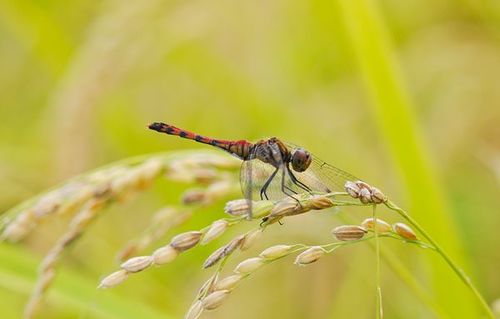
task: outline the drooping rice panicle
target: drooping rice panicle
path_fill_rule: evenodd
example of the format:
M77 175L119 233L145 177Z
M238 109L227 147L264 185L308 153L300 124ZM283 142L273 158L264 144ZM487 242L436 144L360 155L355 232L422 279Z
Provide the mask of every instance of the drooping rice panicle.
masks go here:
M121 249L117 256L117 260L123 261L143 251L161 238L170 230L182 224L191 218L198 208L208 205L222 198L239 191L239 187L236 187L237 182L231 179L226 175L212 181L205 189L188 189L181 197L181 204L168 206L155 213L151 219L150 225L145 229L139 237L131 240Z
M158 266L173 262L181 252L185 252L201 244L205 245L224 234L227 228L242 222L252 222L248 218L261 221L259 227L237 236L215 251L205 260L203 268L219 265L214 275L204 284L187 314L188 319L198 318L204 310L212 310L218 308L240 282L262 267L277 260L296 253L295 264L303 266L313 263L340 247L375 238L391 238L437 251L446 259L450 266L455 266L424 231L406 213L396 206L378 189L362 181L346 182L345 192L318 194L298 194L275 201L263 200L250 203L247 199L234 200L227 203L225 211L231 217L217 220L202 229L183 233L173 237L169 244L159 247L151 255L135 256L160 238L169 230L191 217L196 208L209 205L237 190L234 176L226 171L239 167L237 162L224 156L191 154L187 153L181 155L163 154L138 158L109 166L81 176L13 209L0 222L1 240L20 241L42 221L64 214L74 215L66 231L57 241L45 257L40 267L40 275L25 311L25 317L32 318L40 304L43 296L55 277L57 262L65 250L100 214L104 207L114 203L119 203L148 188L156 178L162 175L173 181L198 185L202 187L191 188L183 194L181 204L174 206L167 205L152 218L151 226L140 236L127 244L121 255L123 261L120 268L101 280L98 288L109 288L124 282L132 273L138 273L154 265ZM267 227L286 218L311 211L343 206L372 206L382 204L399 213L411 226L399 222L391 225L378 218L368 218L359 225L343 225L335 228L332 232L337 241L324 245L311 246L300 244L291 245L283 244L270 247L261 252L258 256L245 259L236 266L232 275L225 277L220 276L227 259L236 251L244 251L256 241ZM421 241L411 227L415 227L428 242ZM459 276L467 283L466 277L458 272ZM345 200L346 196L357 200Z
M67 230L57 241L45 257L40 268L40 275L25 310L25 317L31 318L40 304L44 293L51 284L56 273L57 262L68 245L76 240L84 231L91 221L98 217L100 211L110 204L123 202L133 195L146 190L160 175L173 171L172 162L179 167L184 166L191 182L203 182L208 181L206 171L213 171L217 177L219 168L228 169L233 169L237 167L234 160L212 153L204 154L196 153L174 154L167 154L151 155L125 160L77 177L46 193L20 204L4 214L0 222L0 239L14 242L22 239L43 221L62 215L76 215L72 218ZM210 188L209 198L215 198L222 195L226 188L219 186ZM128 272L141 270L141 266L136 259L136 264L125 265ZM119 276L115 274L112 281L109 277L107 283L118 281ZM147 264L144 258L143 265ZM222 174L225 179L227 175Z
M242 218L228 220L224 219L217 220L210 225L198 231L191 231L182 233L175 236L171 239L170 243L157 249L150 255L130 258L124 261L121 265L122 270L124 270L128 272L119 283L125 280L129 274L142 271L152 266L160 266L171 262L181 253L191 249L200 243L205 244L214 239L215 239L215 232L220 235L229 227L235 225L245 219ZM109 288L118 284L113 280L113 285L107 285L106 282L109 281L109 277L115 277L116 271L102 279L98 287L101 288ZM204 240L207 234L209 238ZM224 225L225 226L221 229L220 225ZM131 264L133 268L129 268ZM139 264L137 268L135 266ZM235 245L234 250L237 246ZM240 241L244 238L242 237Z
M233 170L238 167L238 162L225 156L209 152L207 154L201 153L171 153L143 156L129 159L101 168L89 173L78 176L48 192L26 201L5 212L0 220L0 239L14 242L21 240L27 235L41 222L59 215L75 213L102 188L110 188L112 193L111 200L119 202L127 199L133 194L145 190L158 177L163 173L172 180L194 182L206 180L206 171L210 170L216 173L218 169ZM220 184L217 190L212 190L212 196L217 196L221 191ZM180 171L175 170L180 167Z
M40 304L45 291L49 288L52 283L56 273L56 266L64 250L79 237L86 228L97 216L109 199L110 193L105 191L97 196L95 196L93 200L87 203L75 217L71 221L68 229L56 242L46 255L39 268L39 276L32 292L29 300L25 308L24 318L32 318Z
M373 239L374 234L366 235L369 231L362 226L356 225L342 225L333 229L332 233L338 241L327 244L316 246L310 246L302 244L281 244L272 246L262 251L259 256L246 259L239 263L232 272L235 274L219 279L222 268L222 264L216 271L216 272L200 291L197 297L186 314L185 319L194 319L199 317L204 310L213 310L220 306L235 287L244 279L248 277L260 268L277 260L299 252L293 263L300 266L305 266L315 262L322 258L324 255L332 252L340 247ZM225 245L214 252L205 262L211 266L216 263L211 259L224 260L230 255L223 255ZM391 238L405 241L405 239L397 234L389 226L389 230L377 236ZM420 246L426 246L423 242L415 241L414 243ZM387 224L384 220L380 220L380 223ZM365 220L364 225L368 224ZM369 230L373 231L373 227Z
M134 256L143 251L154 242L163 237L166 232L182 224L192 217L192 210L188 208L179 208L172 206L168 206L161 209L154 214L151 219L150 226L145 230L144 230L140 236L127 242L117 255L117 260L122 262Z

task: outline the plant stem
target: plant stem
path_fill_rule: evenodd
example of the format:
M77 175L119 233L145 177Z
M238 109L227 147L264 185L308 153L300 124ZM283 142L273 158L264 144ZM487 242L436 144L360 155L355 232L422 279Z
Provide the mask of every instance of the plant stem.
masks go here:
M487 303L481 294L474 285L470 279L464 272L463 270L458 267L444 251L432 238L415 220L402 209L390 201L387 201L385 204L388 208L395 211L406 220L423 235L425 239L435 247L435 251L440 255L453 270L462 281L473 293L483 308L483 309L490 319L495 319L495 316Z
M376 279L376 314L374 318L379 319L383 318L382 294L381 290L380 277L380 244L379 240L378 227L376 209L377 205L373 205L373 214L372 214L374 226L375 252L376 250L376 271L375 275Z

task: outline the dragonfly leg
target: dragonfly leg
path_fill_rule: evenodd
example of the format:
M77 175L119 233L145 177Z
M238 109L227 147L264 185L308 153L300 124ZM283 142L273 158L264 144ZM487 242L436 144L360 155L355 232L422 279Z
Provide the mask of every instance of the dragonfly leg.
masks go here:
M277 173L279 169L277 167L276 169L271 175L262 187L260 191L260 197L262 201L264 198L264 196L267 201L269 199L266 192L267 190L267 189Z
M294 194L298 194L298 193L289 187L285 185L284 188L293 193Z
M289 167L286 167L286 169L293 183L300 188L308 192L308 193L312 193L312 190L306 185L297 179L295 175L292 172Z
M299 200L293 196L291 195L293 194L288 193L287 190L292 192L293 193L298 194L285 185L285 170L287 170L286 166L285 165L282 172L281 181L281 191L288 196L292 198L302 207L302 206Z

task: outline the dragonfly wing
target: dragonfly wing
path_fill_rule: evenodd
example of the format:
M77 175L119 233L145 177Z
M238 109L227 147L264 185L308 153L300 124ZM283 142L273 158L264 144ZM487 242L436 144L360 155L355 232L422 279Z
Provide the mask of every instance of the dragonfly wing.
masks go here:
M325 162L313 155L313 159L309 167L303 172L297 172L292 169L287 167L285 162L282 164L274 176L276 168L268 163L263 162L254 156L250 156L250 159L243 162L240 174L240 182L244 196L250 200L256 200L265 199L276 200L284 198L288 194L296 194L305 193L309 191L323 193L334 192L343 192L346 181L356 181L360 179L351 174ZM287 146L292 150L297 147L287 143Z
M247 199L254 200L268 199L273 200L281 199L286 196L286 194L300 193L299 188L293 183L289 174L285 167L285 163L282 161L281 165L277 168L257 158L256 154L251 154L250 159L243 162L240 173L240 184L242 188L242 192ZM274 156L279 156L277 152ZM278 158L277 162L280 162Z
M243 161L240 173L240 182L243 194L247 199L252 200L261 200L260 193L264 185L274 172L275 168L272 166L263 162L258 159L253 159ZM276 177L272 180L271 184L273 184L277 178Z
M296 172L291 170L293 174L297 177L297 179L306 185L314 191L319 192L330 192L334 191L341 192L345 190L344 186L347 181L358 181L360 179L349 173L325 162L312 154L311 153L313 159L309 167L303 172ZM289 149L292 150L299 147L291 143L285 143Z
M307 171L309 171L317 177L330 191L334 191L341 192L345 191L345 183L348 181L356 181L360 180L360 179L349 173L325 162L313 156L313 160L310 166Z

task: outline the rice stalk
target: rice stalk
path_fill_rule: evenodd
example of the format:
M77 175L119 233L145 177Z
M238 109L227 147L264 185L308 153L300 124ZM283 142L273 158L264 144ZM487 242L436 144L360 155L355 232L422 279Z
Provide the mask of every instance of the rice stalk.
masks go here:
M122 263L120 269L102 279L98 288L110 288L123 282L132 274L141 272L151 267L172 263L180 254L190 250L201 244L207 244L225 233L226 229L240 223L260 220L259 227L237 236L213 252L205 261L203 267L208 268L218 264L217 270L200 290L186 317L197 318L205 311L218 308L241 280L268 264L295 253L299 253L295 260L295 264L303 266L313 263L340 247L368 240L375 239L378 269L380 261L378 238L391 238L435 251L439 254L466 284L480 301L484 302L480 294L465 275L427 233L405 212L394 204L378 189L362 181L351 181L346 184L346 192L335 192L323 194L299 194L276 201L265 200L250 202L246 199L233 200L226 204L225 211L230 217L217 220L200 229L179 234L150 254L128 258ZM13 209L6 215L11 219L3 218L2 240L18 241L24 237L41 222L65 213L73 216L67 230L57 241L44 259L40 267L40 275L25 312L25 317L30 318L34 316L45 292L52 282L56 273L57 262L67 247L77 239L100 214L106 206L128 200L131 196L147 189L155 179L162 175L173 181L208 185L204 190L190 190L182 196L182 204L186 208L193 204L197 207L210 204L232 191L234 184L225 172L234 169L237 163L224 156L203 155L192 153L176 153L144 156L114 164L83 175ZM233 275L218 280L227 260L237 250L244 251L260 237L265 229L284 219L311 211L346 206L374 207L373 216L363 221L361 225L344 225L335 228L332 233L338 241L319 246L281 244L267 248L259 256L245 259L233 271ZM190 210L180 214L169 205L157 214L154 220L159 221L158 226L147 230L143 235L141 243L137 242L135 248L143 248L155 241L168 230L192 215ZM376 206L381 204L398 213L409 225L400 222L390 225L374 215ZM379 281L380 271L376 269L377 293L377 316L382 317L381 292ZM85 192L72 192L83 188ZM425 241L419 240L420 235Z
M232 291L245 279L249 277L259 269L276 261L294 254L298 254L295 259L294 264L301 266L306 266L317 261L327 254L331 253L341 247L374 239L374 234L366 235L366 230L360 229L358 225L346 225L335 229L331 232L334 234L346 229L357 230L363 235L356 239L343 237L334 242L317 246L313 246L302 244L281 244L269 247L264 250L256 257L247 258L238 264L233 270L233 274L219 279L224 264L221 265L214 274L201 289L185 316L185 319L197 319L204 311L212 310L218 308ZM387 232L378 235L384 237L405 241L402 237ZM414 244L420 245L420 241L413 241Z
M217 170L234 168L234 162L226 157L209 154L195 153L148 155L142 157L125 160L77 177L50 191L35 198L22 203L8 211L2 218L0 239L15 242L21 240L42 222L63 215L73 216L66 231L56 242L46 255L40 267L40 274L29 301L25 309L25 318L32 318L40 305L45 291L49 288L56 274L56 266L61 256L68 246L75 241L109 204L122 203L133 195L144 191L153 183L155 179L164 174L167 178L195 182L206 179L206 171L214 171L213 177L217 178ZM134 265L128 264L124 266L129 272L140 271L141 267L136 259ZM186 175L179 175L178 168L183 169ZM220 191L211 197L216 198L224 192ZM174 169L178 175L173 177ZM148 264L143 258L142 264Z

